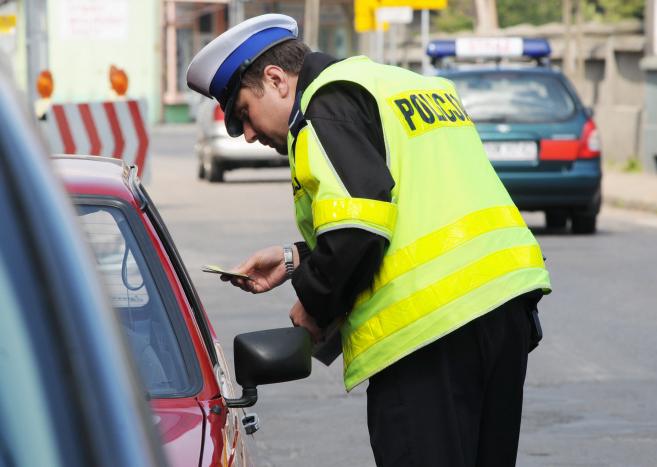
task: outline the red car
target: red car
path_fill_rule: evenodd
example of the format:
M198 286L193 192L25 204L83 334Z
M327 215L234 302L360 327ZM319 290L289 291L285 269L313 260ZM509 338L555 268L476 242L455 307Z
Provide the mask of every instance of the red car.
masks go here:
M288 328L237 335L234 343L236 379L243 387L242 397L235 398L226 362L215 334L184 265L162 220L136 175L136 168L124 166L120 160L106 158L72 156L55 158L54 164L75 204L81 224L94 253L98 270L105 283L107 292L130 345L171 466L251 465L244 443L244 434L257 430L257 417L246 414L238 408L253 405L257 398L257 385L303 378L310 373L310 338L301 328Z

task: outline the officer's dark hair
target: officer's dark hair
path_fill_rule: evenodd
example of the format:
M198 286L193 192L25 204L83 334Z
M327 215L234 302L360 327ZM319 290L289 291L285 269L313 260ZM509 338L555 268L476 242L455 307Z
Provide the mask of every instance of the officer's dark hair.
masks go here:
M257 58L247 69L242 76L241 83L241 87L247 87L259 94L264 91L263 80L264 69L269 65L274 65L279 67L287 73L294 75L298 75L301 69L305 56L311 52L310 48L300 40L296 39L290 39L271 48Z

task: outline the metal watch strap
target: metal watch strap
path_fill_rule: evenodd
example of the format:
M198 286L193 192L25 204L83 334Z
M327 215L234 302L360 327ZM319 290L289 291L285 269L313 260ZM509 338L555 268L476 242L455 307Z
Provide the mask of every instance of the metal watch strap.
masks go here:
M283 256L286 273L287 277L291 278L294 270L293 255L293 250L291 245L283 245Z

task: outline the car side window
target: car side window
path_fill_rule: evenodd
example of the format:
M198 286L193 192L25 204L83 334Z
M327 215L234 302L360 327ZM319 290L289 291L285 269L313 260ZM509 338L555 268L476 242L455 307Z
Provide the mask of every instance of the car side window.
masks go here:
M146 387L152 397L169 397L188 392L191 384L182 353L162 299L137 241L123 212L118 208L107 206L79 205L77 209L83 229L92 248L98 270L108 292L112 304L130 344Z
M119 226L119 222L126 222L120 218L117 222L111 213L106 210L98 210L82 215L84 229L95 255L97 267L104 281L113 307L121 309L146 306L149 302L148 291L131 249L126 247L126 240Z

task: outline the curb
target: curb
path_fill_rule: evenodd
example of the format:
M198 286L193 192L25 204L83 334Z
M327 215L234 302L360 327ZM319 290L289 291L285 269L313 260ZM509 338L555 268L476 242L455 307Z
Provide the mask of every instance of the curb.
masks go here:
M657 215L657 202L641 201L642 200L631 199L610 195L603 195L603 204L618 208L652 213Z
M605 170L603 174L602 183L602 189L603 203L607 205L625 209L645 212L657 214L657 175L650 173L629 173L613 170Z

